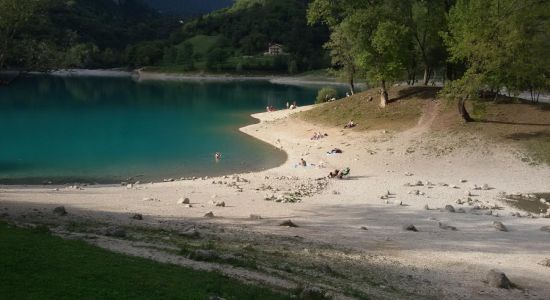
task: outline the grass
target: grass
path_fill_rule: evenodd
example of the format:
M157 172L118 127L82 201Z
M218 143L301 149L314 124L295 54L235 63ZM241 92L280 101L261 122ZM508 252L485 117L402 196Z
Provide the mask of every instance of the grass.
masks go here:
M395 88L390 91L390 98L395 99L385 108L380 108L379 105L380 98L376 90L371 90L343 99L334 102L326 103L303 113L299 116L305 120L312 123L330 126L342 127L351 120L358 124L355 130L377 130L382 129L400 131L414 126L417 122L421 115L422 109L425 104L427 99L435 99L438 90L437 88L423 87L414 87L410 88ZM369 101L371 97L373 101Z
M110 252L81 241L65 240L52 236L45 230L31 230L15 228L5 224L0 224L0 295L5 299L206 299L212 294L228 299L290 299L289 296L278 294L268 289L244 284L215 273L198 271Z

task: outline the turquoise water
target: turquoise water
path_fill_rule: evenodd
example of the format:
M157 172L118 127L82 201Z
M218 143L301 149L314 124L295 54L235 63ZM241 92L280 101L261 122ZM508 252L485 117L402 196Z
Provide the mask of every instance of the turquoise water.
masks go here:
M287 100L296 100L299 105L312 104L318 88L278 85L260 81L232 82L136 82L128 78L70 77L33 76L16 81L8 87L0 87L0 183L11 184L70 183L74 182L95 183L115 183L127 180L156 181L166 178L230 174L236 172L260 170L282 164L286 158L285 153L239 132L238 128L256 121L249 117L251 113L264 111L267 105L283 107ZM223 153L223 160L217 163L213 157L216 151Z

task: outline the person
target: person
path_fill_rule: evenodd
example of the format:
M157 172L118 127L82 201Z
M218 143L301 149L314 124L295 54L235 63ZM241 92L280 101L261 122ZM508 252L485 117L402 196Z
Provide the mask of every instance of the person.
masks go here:
M270 112L270 106L266 106L266 112Z
M344 152L342 150L338 148L335 148L330 151L326 153L328 154L340 154Z
M290 108L290 104L287 100L286 104L286 108L289 109Z
M215 160L217 161L221 160L222 156L220 152L216 152L215 155Z
M352 128L356 126L357 124L352 121L354 120L350 120L346 126L343 128Z
M306 161L302 158L301 157L300 165L304 167L308 166L307 165Z
M329 176L327 177L332 178L333 178L337 177L340 172L338 169L334 169L336 170L329 172Z

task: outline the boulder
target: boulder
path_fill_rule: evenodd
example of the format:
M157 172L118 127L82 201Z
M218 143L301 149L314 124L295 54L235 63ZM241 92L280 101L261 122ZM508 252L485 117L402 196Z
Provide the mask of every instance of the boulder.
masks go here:
M498 271L493 269L489 271L486 277L487 282L489 286L497 288L510 289L512 286L512 284L505 274L505 273Z
M215 206L218 207L225 207L226 206L225 202L221 201L223 202L219 202L215 203Z
M211 211L207 213L204 215L204 217L209 218L213 218L215 217L213 212Z
M550 258L547 258L543 260L538 263L540 265L546 267L550 267Z
M279 224L279 226L293 227L294 227L294 228L299 226L297 225L290 220L286 220Z
M326 292L321 289L322 288L311 286L309 286L304 288L301 292L299 296L300 299L329 299L329 298L326 294Z
M408 224L410 225L404 225L403 228L404 230L409 231L418 232L418 229L412 224Z
M121 238L123 238L127 236L126 232L124 229L116 227L106 228L105 235L107 236Z
M60 216L64 216L68 214L64 206L61 206L54 208L53 211L54 214Z
M250 215L250 219L255 220L261 220L262 218L260 215L252 214Z
M444 209L446 209L444 210L451 213L455 213L456 212L453 206L451 205L446 205Z
M220 256L215 252L211 250L207 250L199 249L194 251L190 254L190 258L194 260L201 261L211 261L216 259Z
M438 224L440 229L446 230L457 231L457 228L453 226L447 225L440 222Z
M179 234L180 236L188 238L198 238L200 237L200 233L199 232L194 225L193 225L186 228L181 232Z
M177 203L178 204L182 205L183 204L190 204L190 199L188 198L180 198Z
M496 229L500 231L507 232L508 232L508 231L507 227L501 222L499 221L495 221L494 220L493 225L495 228Z
M131 219L136 220L143 220L143 215L141 214L135 214L131 216Z

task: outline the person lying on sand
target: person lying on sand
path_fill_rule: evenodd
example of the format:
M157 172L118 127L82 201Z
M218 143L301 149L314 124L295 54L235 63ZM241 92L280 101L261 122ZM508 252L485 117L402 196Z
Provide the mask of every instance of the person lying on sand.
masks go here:
M357 126L357 124L352 121L354 120L350 120L347 125L344 126L345 129L352 128L353 128Z
M328 154L340 154L344 152L342 150L338 148L335 148L330 151L326 153Z

